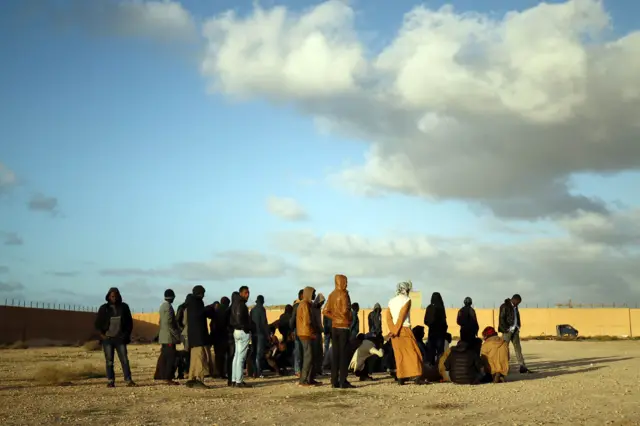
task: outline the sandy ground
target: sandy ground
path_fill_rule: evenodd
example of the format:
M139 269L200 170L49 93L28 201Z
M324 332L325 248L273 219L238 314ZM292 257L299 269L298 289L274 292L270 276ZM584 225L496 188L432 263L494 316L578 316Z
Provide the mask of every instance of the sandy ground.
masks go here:
M130 356L134 377L140 387L107 389L104 379L80 380L69 386L43 386L34 382L35 372L47 365L77 366L89 363L101 368L103 364L102 352L87 353L80 348L48 348L0 351L0 420L2 424L83 424L140 425L176 424L203 425L245 425L344 424L472 424L477 425L500 424L520 425L531 424L640 424L640 342L571 342L531 341L522 343L530 367L538 372L534 375L512 374L506 384L473 386L459 386L451 384L434 384L423 386L398 386L391 379L380 376L376 382L359 383L352 379L358 390L332 390L324 377L325 386L310 389L296 387L292 378L271 378L249 381L256 386L251 389L232 389L220 380L210 382L212 389L189 389L183 386L169 387L151 381L159 348L152 345L130 346Z

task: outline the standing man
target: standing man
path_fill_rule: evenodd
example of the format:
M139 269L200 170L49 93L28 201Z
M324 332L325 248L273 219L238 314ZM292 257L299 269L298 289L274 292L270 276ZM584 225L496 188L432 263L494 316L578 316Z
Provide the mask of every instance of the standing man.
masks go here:
M359 315L359 305L357 302L352 304L351 308L352 312L352 320L350 332L351 332L351 337L350 335L351 340L355 340L356 338L360 333L359 328L360 330Z
M232 372L233 387L246 388L251 386L247 384L243 381L244 370L244 366L251 337L251 332L252 324L247 305L247 301L250 295L249 288L245 286L240 287L237 297L234 293L235 298L232 302L230 320L230 325L233 330L233 334L235 345L235 349Z
M303 361L299 381L299 385L304 386L310 386L320 384L314 380L315 373L314 362L314 354L313 341L317 338L316 327L314 323L313 305L313 301L315 297L315 289L311 287L305 287L303 294L303 298L298 305L296 322L297 326L297 333L300 340L303 351Z
M162 380L168 385L176 385L179 383L174 381L177 362L177 352L176 345L180 343L180 332L178 327L174 310L172 304L175 299L175 292L171 289L167 289L164 294L164 300L159 309L159 324L158 343L161 344L161 351L157 363L154 380Z
M457 323L460 327L460 340L465 341L468 343L473 343L477 337L479 330L479 326L475 310L472 306L473 303L471 297L466 297L463 302L464 306L459 311L457 315Z
M132 379L127 350L127 346L130 342L131 335L133 328L133 320L129 306L123 302L119 289L114 287L109 289L105 299L107 303L104 304L100 307L95 320L95 328L100 334L100 338L103 348L106 362L107 386L111 388L115 387L114 354L117 352L123 372L126 385L130 387L136 386Z
M302 348L300 340L297 335L296 330L297 313L298 305L302 299L303 295L304 289L300 289L298 295L298 299L294 301L293 309L292 314L290 320L290 329L294 337L294 345L293 362L294 372L296 376L300 375L302 360Z
M369 334L375 337L382 336L382 320L381 313L382 311L380 303L376 303L373 310L369 313L368 318L368 323L369 331L368 329Z
M256 304L252 309L250 313L251 320L253 324L253 330L256 332L253 336L252 344L254 348L254 353L255 357L254 364L254 378L264 378L262 371L262 362L264 358L266 344L269 340L270 331L265 308L264 307L264 295L259 295L256 300Z
M520 338L520 330L522 325L518 306L521 303L522 299L519 294L515 294L511 299L506 299L504 303L501 305L499 313L499 331L503 334L503 338L507 345L512 341L516 354L516 356L520 365L520 374L532 373L526 366L522 352Z
M220 299L220 305L214 314L215 318L212 322L213 327L211 331L212 343L214 348L216 369L222 379L228 379L231 372L227 370L227 360L229 341L228 335L230 299L225 296Z
M189 378L185 385L194 388L207 388L203 381L205 377L213 374L214 369L212 357L210 349L209 332L207 324L207 314L204 303L205 289L200 285L196 285L192 291L192 297L187 299L186 313L188 328L188 334L187 338L190 351L190 355Z
M316 295L312 304L312 323L316 337L313 341L313 354L314 376L322 375L323 371L323 332L322 309L325 302L324 294L320 293Z
M349 357L349 345L350 331L352 320L351 302L347 287L348 281L345 275L337 274L334 279L335 281L335 289L329 296L323 314L332 321L332 360L331 371L332 387L336 388L349 389L356 387L347 381L348 368L350 360Z

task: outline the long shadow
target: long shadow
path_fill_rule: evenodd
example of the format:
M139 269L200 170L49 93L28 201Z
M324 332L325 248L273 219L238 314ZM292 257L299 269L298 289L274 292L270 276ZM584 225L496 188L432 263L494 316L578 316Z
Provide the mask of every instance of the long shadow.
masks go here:
M534 369L542 369L540 370L555 369L588 366L599 364L605 364L629 360L634 358L632 357L593 357L589 358L581 358L565 360L555 360L535 362L527 365Z
M600 370L606 368L603 366L596 366L577 370L565 370L545 371L537 372L533 374L519 374L512 376L510 376L506 379L510 382L537 380L553 377L583 373L587 373Z

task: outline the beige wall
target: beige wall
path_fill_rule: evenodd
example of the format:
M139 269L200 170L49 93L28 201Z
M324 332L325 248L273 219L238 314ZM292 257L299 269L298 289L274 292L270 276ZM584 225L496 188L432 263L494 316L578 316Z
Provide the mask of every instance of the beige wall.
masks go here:
M83 342L97 337L94 328L94 324L96 313L20 307L0 306L0 343L9 343L42 339L68 343ZM158 326L134 319L134 328L133 337L139 337L154 336Z
M0 343L10 343L21 340L46 339L69 342L85 341L95 337L93 326L96 313L29 308L0 306ZM614 308L574 309L546 309L522 308L521 313L523 325L522 336L555 335L555 326L559 324L570 324L579 330L582 336L608 335L613 336L640 336L640 309ZM134 314L134 338L152 339L157 334L159 317L157 313ZM481 329L488 325L497 326L498 309L477 309L477 314ZM446 309L450 330L454 336L459 333L455 322L457 309ZM411 318L413 326L423 324L424 309L412 309ZM364 309L359 313L360 323L360 332L368 332L367 319L370 309ZM283 310L266 310L269 323L276 322ZM388 329L383 320L383 327L386 334Z
M640 336L640 309L614 308L573 309L565 308L521 308L521 317L523 325L522 336L526 337L556 334L556 325L569 324L579 330L581 336ZM499 309L476 309L480 330L487 326L498 326ZM449 331L456 337L459 333L459 329L456 323L457 309L446 309L449 326ZM411 320L413 326L423 325L425 309L412 309ZM359 312L360 326L360 331L364 333L368 332L368 315L371 309L364 309ZM155 312L150 314L134 314L134 318L152 324L158 324L158 316ZM269 323L276 321L284 311L279 309L275 310L267 309L267 316ZM385 321L383 321L383 330L385 334L389 331Z

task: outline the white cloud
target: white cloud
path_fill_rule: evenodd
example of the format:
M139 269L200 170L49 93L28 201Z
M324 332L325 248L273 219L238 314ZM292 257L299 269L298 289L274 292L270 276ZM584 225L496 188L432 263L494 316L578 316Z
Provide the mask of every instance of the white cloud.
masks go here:
M585 212L581 212L573 217L564 219L560 223L574 236L584 241L607 244L615 246L640 246L640 209L620 212L609 216L595 213Z
M395 38L376 55L358 38L353 22L354 10L341 1L327 1L301 14L292 14L283 7L268 9L256 8L253 14L241 18L229 12L209 20L203 30L208 48L201 67L214 89L232 96L265 98L275 102L290 101L329 128L370 141L371 147L362 165L345 169L334 177L343 186L370 195L398 192L431 199L458 199L489 208L498 216L527 219L570 214L580 210L603 213L607 210L602 201L571 192L571 176L579 172L610 173L640 169L640 130L637 120L640 109L640 31L609 42L602 37L611 24L602 2L595 0L572 0L558 4L542 3L530 9L498 17L476 13L457 13L450 5L434 10L419 6L408 12Z
M17 179L15 173L4 164L0 161L0 194L1 194L7 191L11 188L16 185Z
M422 290L426 299L433 290L442 292L448 304L459 305L465 296L471 296L479 304L490 306L517 292L521 293L528 303L553 304L571 299L585 303L622 303L637 302L640 298L640 251L624 251L615 246L571 236L547 237L508 243L486 242L470 239L449 239L419 235L408 237L383 236L376 238L365 238L357 235L339 234L319 235L309 232L286 232L273 235L274 246L292 256L291 267L296 282L311 284L326 291L331 289L334 273L343 273L359 284L352 291L352 298L366 305L391 297L396 282L411 278L418 290Z
M308 219L308 215L304 208L294 199L283 197L272 197L267 198L266 206L269 213L282 219L290 221L299 221Z

